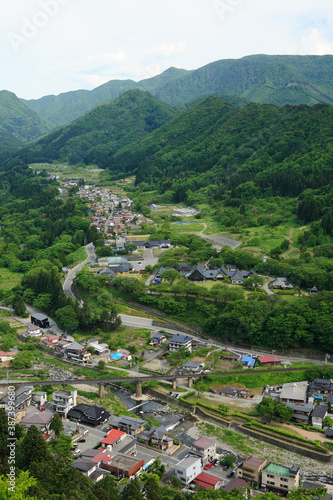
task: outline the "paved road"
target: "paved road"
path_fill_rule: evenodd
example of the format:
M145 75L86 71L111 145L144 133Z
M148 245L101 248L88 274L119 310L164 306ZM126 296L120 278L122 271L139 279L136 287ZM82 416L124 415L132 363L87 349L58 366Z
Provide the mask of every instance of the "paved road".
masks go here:
M72 291L72 284L77 272L83 269L83 268L87 263L92 262L96 260L96 256L95 249L93 243L89 243L85 248L87 253L87 259L83 262L79 264L69 271L64 282L63 289L67 297L77 300L75 296ZM81 307L83 306L82 300L80 303Z
M208 236L201 234L203 233L198 233L198 235L202 238L206 240L208 240L215 244L213 247L219 250L221 247L228 246L232 248L233 249L237 249L241 244L241 242L222 236Z

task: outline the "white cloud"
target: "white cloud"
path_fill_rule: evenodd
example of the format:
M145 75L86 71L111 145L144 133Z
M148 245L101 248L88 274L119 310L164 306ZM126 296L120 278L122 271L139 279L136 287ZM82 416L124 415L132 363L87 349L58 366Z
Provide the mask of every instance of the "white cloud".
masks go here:
M333 55L333 43L327 42L321 35L319 29L313 28L310 33L310 34L303 38L303 43L306 53L316 55L325 55L329 54Z
M146 50L146 54L153 55L157 57L170 57L178 55L185 53L187 45L186 41L181 41L176 44L172 43L164 44L162 44L156 47L149 49Z
M88 65L97 64L102 64L100 63L106 64L123 63L127 61L128 61L128 55L123 51L119 50L118 52L114 53L108 53L98 54L94 56L89 56L87 60Z

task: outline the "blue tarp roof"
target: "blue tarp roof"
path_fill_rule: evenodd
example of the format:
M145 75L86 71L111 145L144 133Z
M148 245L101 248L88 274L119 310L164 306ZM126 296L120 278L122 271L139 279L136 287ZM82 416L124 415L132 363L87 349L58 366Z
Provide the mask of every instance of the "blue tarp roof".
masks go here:
M248 364L247 365L251 367L254 366L255 362L255 359L250 356L244 356L241 358L241 362L244 363Z
M122 353L114 353L110 354L110 357L115 360L118 359L122 358L123 357Z

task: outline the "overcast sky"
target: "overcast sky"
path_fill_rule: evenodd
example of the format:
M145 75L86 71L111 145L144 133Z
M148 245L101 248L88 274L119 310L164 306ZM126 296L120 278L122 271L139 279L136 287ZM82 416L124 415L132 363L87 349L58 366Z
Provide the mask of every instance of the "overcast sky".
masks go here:
M1 44L0 49L2 76L0 88L12 91L20 97L28 99L79 89L92 89L112 79L132 79L136 81L154 76L172 66L188 69L195 69L218 59L238 58L253 54L333 54L333 2L329 0L17 0L3 4L0 21Z

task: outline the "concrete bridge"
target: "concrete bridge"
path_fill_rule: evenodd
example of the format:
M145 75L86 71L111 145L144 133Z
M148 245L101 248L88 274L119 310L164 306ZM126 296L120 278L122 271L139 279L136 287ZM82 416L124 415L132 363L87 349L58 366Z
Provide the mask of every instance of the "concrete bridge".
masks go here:
M123 377L109 378L79 379L51 380L32 380L0 381L0 386L35 386L62 385L64 389L69 385L91 384L95 384L99 385L99 395L102 399L105 395L105 385L108 384L115 383L136 382L136 397L138 398L142 397L142 382L151 381L168 381L172 382L172 389L176 391L177 385L177 379L187 379L189 388L191 388L193 384L193 379L206 376L206 374L192 374L190 375L161 375L140 377L140 376Z

